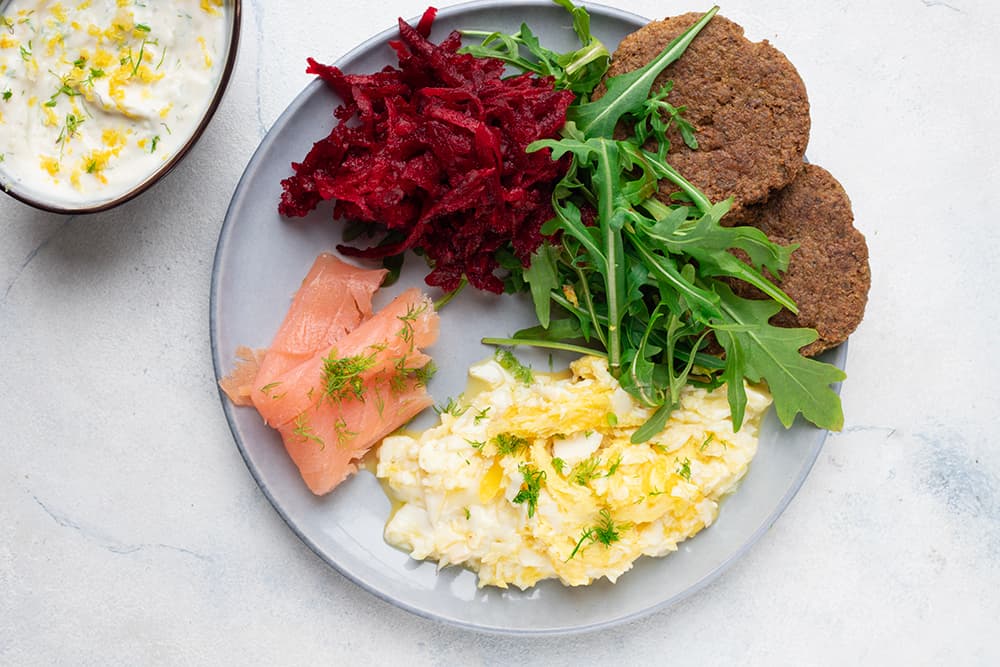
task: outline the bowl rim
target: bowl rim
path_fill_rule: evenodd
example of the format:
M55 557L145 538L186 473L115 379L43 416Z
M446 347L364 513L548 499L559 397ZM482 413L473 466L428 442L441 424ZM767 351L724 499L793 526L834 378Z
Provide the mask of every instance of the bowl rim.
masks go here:
M13 182L8 182L0 174L0 191L23 203L40 210L51 213L72 215L91 214L105 211L121 205L137 197L158 183L182 160L201 137L212 119L221 103L236 66L241 32L242 16L242 0L225 0L232 4L231 17L228 28L229 42L225 63L220 74L210 101L198 124L188 139L172 157L138 184L115 198L93 204L75 206L50 203L31 193L19 190ZM6 1L0 0L0 10L12 0Z

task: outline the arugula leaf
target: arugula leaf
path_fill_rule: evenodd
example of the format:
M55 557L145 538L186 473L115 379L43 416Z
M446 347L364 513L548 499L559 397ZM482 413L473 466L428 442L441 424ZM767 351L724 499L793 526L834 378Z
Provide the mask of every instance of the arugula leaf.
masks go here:
M715 288L722 298L723 323L712 328L727 335L719 336L719 342L726 349L727 373L728 378L745 377L752 382L766 380L779 418L785 427L789 427L798 413L817 426L832 430L842 430L843 418L840 397L829 385L845 380L846 374L838 368L801 355L797 351L817 338L815 330L783 328L770 325L768 321L781 307L772 301L743 299L737 296L723 283L717 281ZM738 405L739 392L731 392L729 398L733 415L742 414L742 407Z
M666 134L671 125L676 125L683 140L690 149L695 150L699 147L693 126L681 115L686 111L686 107L675 107L665 100L673 88L673 82L669 81L644 103L642 115L637 120L634 131L637 145L643 145L651 137L655 138L659 145L658 156L664 160L672 144Z
M649 96L652 85L658 75L670 64L679 58L690 43L718 11L719 7L715 6L690 28L676 38L646 65L639 69L608 79L606 83L607 93L598 100L570 108L566 116L589 136L610 138L619 120L624 115L642 107Z
M537 339L550 340L571 340L584 338L584 333L578 321L570 318L552 319L547 327L542 325L521 330L514 335L514 339L523 340Z
M743 250L750 258L753 267L766 267L776 275L787 268L791 253L798 245L784 247L772 243L761 230L751 227L723 227L719 222L731 206L731 199L715 204L702 216L689 220L686 206L671 210L655 199L645 203L648 209L665 211L665 216L643 230L647 236L658 242L659 247L670 253L689 255L698 261L703 275L735 277L755 286L786 308L797 314L798 309L793 300L759 272L730 253L729 249Z
M550 323L551 300L548 295L559 287L558 274L556 263L558 252L551 244L545 242L532 254L530 267L523 272L524 280L529 284L538 320L543 328L547 328Z
M518 32L513 34L472 30L461 31L464 36L482 38L481 44L464 46L459 53L468 53L478 57L496 58L524 72L533 72L541 76L553 76L555 88L569 90L580 96L588 96L602 79L607 70L610 59L610 51L590 33L590 18L585 8L576 6L569 0L553 0L572 14L574 30L581 44L579 49L560 54L541 45L538 39L526 24L522 23ZM530 58L522 55L522 49L530 53Z

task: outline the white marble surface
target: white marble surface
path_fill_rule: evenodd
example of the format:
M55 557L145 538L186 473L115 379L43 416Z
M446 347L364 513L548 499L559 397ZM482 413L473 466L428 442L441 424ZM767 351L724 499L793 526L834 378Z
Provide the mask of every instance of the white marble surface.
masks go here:
M231 193L257 142L306 82L304 58L336 59L358 41L425 7L403 0L372 3L270 2L245 2L244 37L237 71L218 115L193 153L158 187L120 209L88 218L43 214L4 197L0 202L0 653L1 664L609 664L999 664L996 634L1000 617L1000 455L996 382L1000 223L1000 41L1000 4L992 0L826 0L809 4L774 0L728 0L721 11L781 48L798 67L810 92L813 120L809 157L838 176L849 192L871 249L873 285L866 319L852 339L844 397L847 428L831 437L809 479L786 513L751 552L708 588L679 605L614 630L574 637L522 640L469 633L418 618L372 597L329 568L291 533L255 486L232 441L216 394L208 337L209 282L216 239ZM619 6L651 18L704 7L672 1L620 0Z

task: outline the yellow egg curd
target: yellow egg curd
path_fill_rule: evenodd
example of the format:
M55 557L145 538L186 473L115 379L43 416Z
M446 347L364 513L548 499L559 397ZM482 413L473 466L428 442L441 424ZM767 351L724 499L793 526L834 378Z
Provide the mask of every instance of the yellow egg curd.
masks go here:
M557 578L567 585L583 585L605 576L613 582L641 556L664 556L716 519L721 498L735 488L756 452L760 419L772 401L765 389L747 385L746 419L738 432L733 431L725 387L712 391L688 386L664 429L645 443L633 444L630 437L651 415L651 410L641 406L613 379L603 359L588 356L575 361L567 374L537 374L494 358L471 367L470 375L482 389L450 403L441 410L440 424L417 435L394 435L382 441L376 469L397 506L385 529L385 540L419 560L430 559L442 566L458 564L478 572L478 585L530 587L542 579Z

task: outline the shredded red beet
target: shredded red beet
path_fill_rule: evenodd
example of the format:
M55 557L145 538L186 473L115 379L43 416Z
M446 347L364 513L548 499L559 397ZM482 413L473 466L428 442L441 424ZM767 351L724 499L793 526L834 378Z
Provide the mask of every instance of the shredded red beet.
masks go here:
M554 91L551 80L526 74L504 79L504 63L459 53L461 34L453 32L437 46L427 40L436 10L429 8L415 29L400 18L399 40L390 42L400 64L369 75L352 75L309 59L307 72L318 75L345 101L333 112L338 122L327 138L318 141L301 163L292 163L295 174L284 180L279 212L287 216L304 216L323 200L336 199L333 217L372 223L389 234L380 244L364 249L338 246L343 255L382 259L413 248L422 251L433 267L425 282L449 290L457 288L464 274L475 288L502 293L496 251L509 248L525 266L542 239L539 227L552 216L551 195L553 187L566 171L567 161L554 162L548 149L527 154L525 147L536 139L556 137L573 96L569 91Z

